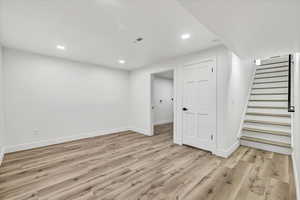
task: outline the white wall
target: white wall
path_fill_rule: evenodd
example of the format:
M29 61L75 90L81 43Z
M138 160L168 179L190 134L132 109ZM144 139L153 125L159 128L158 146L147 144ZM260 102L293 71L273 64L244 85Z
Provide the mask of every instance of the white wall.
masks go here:
M5 88L6 127L8 151L12 151L33 146L37 144L45 144L83 137L118 131L127 129L129 110L129 76L127 71L112 69L94 65L86 64L50 57L4 48L4 52L3 56L4 62Z
M239 134L243 117L245 113L244 112L248 102L248 95L250 91L252 84L252 79L254 75L255 69L254 60L249 59L247 60L240 59L239 57L232 53L231 58L231 65L228 69L228 73L226 77L225 95L225 109L226 107L224 119L226 133L227 137L223 138L228 141L226 143L228 144L235 139L237 135L232 134L230 133L235 133ZM229 148L229 146L226 147Z
M173 84L173 80L162 78L155 76L153 76L152 83L152 106L154 106L153 113L153 123L156 124L161 124L173 122L173 100L172 102L174 88Z
M223 46L219 46L204 51L173 59L130 72L70 61L62 59L33 54L17 50L4 48L3 58L4 62L4 84L6 135L6 141L7 151L12 151L74 139L122 130L131 129L147 135L152 135L151 116L151 74L172 69L174 70L175 85L174 102L176 109L174 116L177 122L174 128L174 141L181 145L180 124L181 102L177 95L179 86L180 69L184 64L213 57L217 59L217 140L216 154L225 155L238 143L237 137L242 114L244 109L253 68L250 61L242 61Z
M3 97L3 88L4 90L3 83L3 49L1 43L0 45L0 164L1 164L4 152L4 143L5 145L4 136L5 132L4 125L4 114Z
M151 90L151 74L170 69L175 69L175 99L174 103L177 111L174 114L177 122L174 131L175 132L174 139L176 143L181 144L180 121L181 106L180 98L176 96L179 87L180 69L184 64L191 62L214 57L217 59L217 135L217 149L216 154L225 155L233 146L238 145L238 141L237 137L241 120L241 113L243 113L247 98L246 95L250 86L250 82L253 71L253 68L250 61L241 61L241 60L233 65L233 61L232 53L222 46L218 46L210 49L186 56L180 57L131 72L130 74L131 106L131 128L147 135L151 135L151 121L150 117L151 107L151 102L150 98ZM141 95L133 95L137 93Z
M293 119L294 120L293 127L293 133L292 138L293 144L292 142L293 148L293 155L292 153L295 174L297 191L297 196L300 197L300 187L299 183L300 167L300 120L300 53L296 53L298 54L295 54L295 58L294 79L294 99L295 111Z

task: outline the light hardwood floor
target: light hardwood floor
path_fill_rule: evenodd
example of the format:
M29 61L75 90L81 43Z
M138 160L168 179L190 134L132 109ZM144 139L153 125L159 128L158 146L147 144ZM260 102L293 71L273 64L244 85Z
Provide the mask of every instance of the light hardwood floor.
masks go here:
M292 171L291 160L289 156L253 149L246 147L240 147L229 159L223 159L201 150L172 144L171 135L172 129L170 125L162 125L155 128L156 136L150 137L131 132L126 132L92 138L20 152L5 155L3 164L0 168L0 200L21 200L25 199L40 200L72 200L115 199L124 200L147 199L156 200L169 199L208 200L212 199L225 200L296 200Z

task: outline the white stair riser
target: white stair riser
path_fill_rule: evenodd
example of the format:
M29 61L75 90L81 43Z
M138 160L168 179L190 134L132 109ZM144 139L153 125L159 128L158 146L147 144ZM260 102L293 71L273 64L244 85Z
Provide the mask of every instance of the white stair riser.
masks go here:
M257 84L253 84L252 88L264 88L269 87L267 88L272 87L288 87L288 82L280 82L278 83L271 83Z
M254 80L255 83L269 82L278 81L288 81L288 77L274 77L276 78L271 78L257 79Z
M257 66L257 68L273 67L274 67L286 65L288 65L288 61L283 60L283 62L281 63L277 63L272 61L270 62L264 62L266 63L262 62L261 65ZM268 63L272 63L274 64L265 65L263 65Z
M244 128L253 128L258 129L269 130L278 131L289 132L289 133L291 132L291 128L287 126L271 125L267 124L251 123L244 123Z
M259 109L253 108L249 108L248 107L247 112L263 113L278 114L289 114L289 112L285 109Z
M281 122L284 123L290 123L291 119L292 118L280 117L264 116L258 116L250 115L246 115L245 118L245 120L252 120L267 121Z
M243 131L243 136L254 137L254 138L265 139L269 141L282 142L282 143L291 144L291 138L286 136L281 136L268 134L260 133L255 132Z
M288 99L288 95L251 95L250 98L250 100L280 100L284 99L286 100Z
M252 89L252 93L288 93L288 89L286 88L277 88L273 89Z
M263 78L273 76L279 76L288 75L288 71L283 71L285 72L277 72L262 74L257 74L256 73L255 78ZM276 70L279 71L281 70ZM258 72L261 73L263 72Z
M250 106L271 106L284 107L288 107L288 102L261 102L255 101L251 101L247 104Z
M284 66L284 67L273 68L265 69L257 70L256 73L269 72L271 72L281 70L288 70L288 66Z
M283 61L285 62L275 63L271 63L267 64L267 63L264 64L262 63L263 64L256 67L260 69L261 68L273 67L288 66L289 62L287 61Z
M290 155L291 153L291 149L277 146L273 145L264 144L260 143L253 142L242 140L241 141L241 145L255 148L264 150L278 153Z
M273 63L284 62L288 62L289 56L290 55L283 55L279 57L268 58L268 59L261 60L261 64Z

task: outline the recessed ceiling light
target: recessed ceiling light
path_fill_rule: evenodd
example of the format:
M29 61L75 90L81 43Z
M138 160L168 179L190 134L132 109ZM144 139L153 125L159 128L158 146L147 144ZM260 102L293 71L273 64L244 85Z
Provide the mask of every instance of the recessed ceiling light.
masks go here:
M181 35L181 39L185 40L190 38L192 36L188 33L183 34Z
M121 64L125 64L127 62L124 60L119 60L120 65Z
M65 50L65 46L61 45L57 45L56 48L60 50Z

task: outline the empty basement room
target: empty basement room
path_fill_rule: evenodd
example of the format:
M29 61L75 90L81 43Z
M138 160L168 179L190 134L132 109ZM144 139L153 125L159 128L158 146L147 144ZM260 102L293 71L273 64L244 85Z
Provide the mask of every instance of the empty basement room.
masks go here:
M265 1L144 0L25 0L0 0L0 200L206 200L300 200L300 79L300 0L280 1L273 0Z

